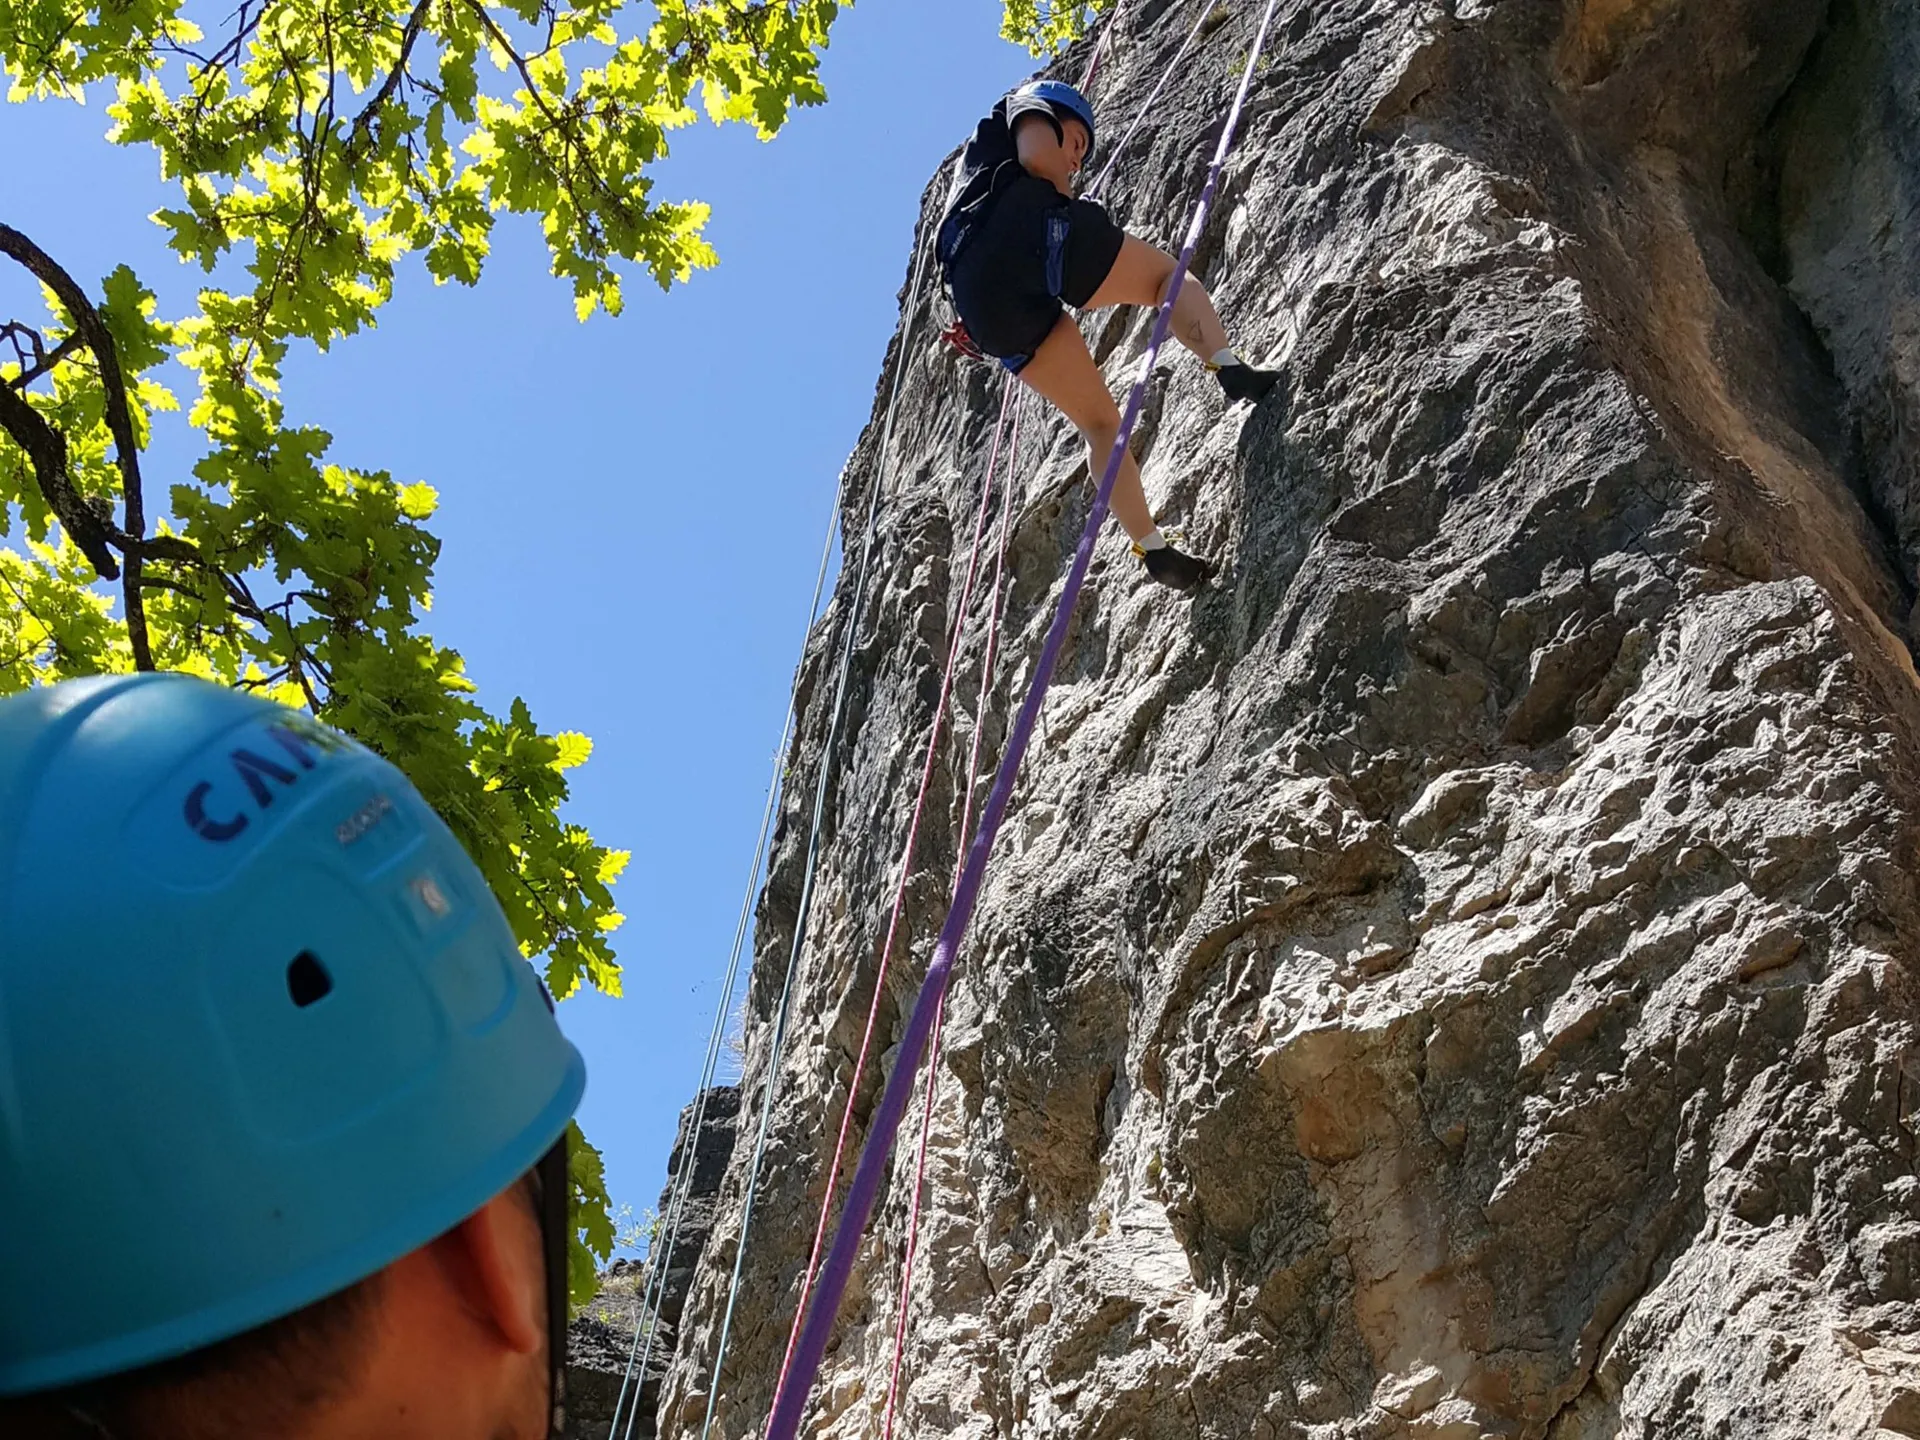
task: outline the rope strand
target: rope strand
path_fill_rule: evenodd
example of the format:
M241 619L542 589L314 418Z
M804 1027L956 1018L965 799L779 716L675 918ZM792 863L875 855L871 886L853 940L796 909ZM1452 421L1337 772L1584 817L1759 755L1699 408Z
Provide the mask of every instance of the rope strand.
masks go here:
M795 723L798 668L790 693L779 740L773 756L760 829L737 921L722 988L709 1038L689 1132L690 1142L701 1134L750 923L753 903L766 858L773 821L781 795L785 753ZM641 1312L608 1432L608 1440L617 1433L631 1386L635 1408L628 1417L626 1440L631 1438L664 1304L665 1280L678 1244L686 1202L692 1186L693 1172L690 1152L674 1185L663 1222L664 1247L650 1244L648 1283L642 1294ZM817 619L831 560L840 509L837 495L828 518L806 629L810 632ZM635 1386L636 1362L640 1379Z
M1107 158L1096 178L1084 195L1090 199L1102 191L1126 146L1152 109L1171 77L1215 10L1218 0L1202 0L1200 11L1192 26L1145 100L1136 110L1132 119L1118 140L1108 147Z
M887 976L900 929L918 836L937 762L940 737L966 627L984 533L1012 403L1012 391L1005 391L984 480L968 568L927 744L921 780L904 846L889 922L879 956L873 996L840 1123L813 1242L778 1383L784 1383L822 1249L861 1082L870 1055Z
M931 1123L938 1083L945 1001L936 1017L927 1068L926 1093L903 1260L901 1288L882 1440L891 1440L908 1326L908 1303L918 1250L918 1232ZM1014 496L1009 485L1002 514L995 572L990 589L992 602L983 657L963 809L958 832L964 846L969 840L974 801L983 753L988 702L991 692L1004 597L1002 579L1011 542ZM1016 413L1008 475L1016 475L1020 423Z
M922 244L915 261L907 319L901 338L874 469L859 567L844 630L833 701L812 808L803 881L790 951L775 1019L755 1145L744 1196L735 1257L714 1358L700 1440L708 1440L716 1414L724 1363L737 1303L768 1136L798 965L805 941L811 901L816 879L826 802L833 771L831 761L845 713L854 653L877 541L878 519L901 388L912 358L911 339L916 324L930 245Z
M893 1440L910 1314L911 1287L918 1256L919 1222L923 1203L926 1163L938 1084L945 1011L944 995L935 1018L930 1044L924 1102L907 1226L882 1440ZM1158 98L1215 7L1216 0L1203 0L1201 12L1111 151L1109 158L1085 196L1090 199L1102 190L1122 151ZM994 597L981 683L981 708L989 689L1000 618L1001 574L1011 536L1011 507L1003 514L1001 543L992 590ZM959 833L963 850L969 841L974 792L981 755L984 713L978 714L969 763L968 784ZM1125 12L1126 0L1120 2L1102 30L1080 88L1091 97L1094 77ZM817 1235L782 1372L783 1382L813 1279L821 1236ZM828 1207L823 1205L820 1223L824 1226ZM1009 391L1013 381L1003 377Z
M1091 508L1027 694L1018 715L924 983L910 1017L862 1155L795 1356L788 1384L778 1393L766 1440L794 1440L864 1233L937 1014L942 1008L955 959L973 916L988 860L1061 652L1117 479L1125 446L1138 420L1151 372L1171 325L1172 310L1189 269L1245 104L1278 0L1268 0L1244 71L1123 416L1122 425Z

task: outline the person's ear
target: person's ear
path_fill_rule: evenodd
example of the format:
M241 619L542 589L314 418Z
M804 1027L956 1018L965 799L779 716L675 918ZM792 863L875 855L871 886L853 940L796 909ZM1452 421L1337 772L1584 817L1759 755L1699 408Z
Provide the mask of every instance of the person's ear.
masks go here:
M497 1195L478 1211L430 1243L429 1250L473 1317L496 1335L504 1347L518 1354L534 1354L546 1341L544 1255L537 1222L516 1187Z

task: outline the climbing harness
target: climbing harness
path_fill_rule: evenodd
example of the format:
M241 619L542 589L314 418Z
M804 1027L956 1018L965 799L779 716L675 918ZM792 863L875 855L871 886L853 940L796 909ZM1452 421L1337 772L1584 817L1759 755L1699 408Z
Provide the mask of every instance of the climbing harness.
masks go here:
M624 1413L626 1420L625 1440L631 1440L639 1416L640 1396L653 1355L665 1300L666 1280L678 1245L686 1205L693 1186L695 1145L704 1128L706 1112L721 1053L741 961L751 929L753 905L767 857L773 823L783 791L782 781L787 746L792 738L797 711L798 677L797 672L772 760L762 818L705 1056L688 1132L688 1147L660 1223L662 1240L650 1246L648 1274L630 1353L608 1432L609 1440L615 1440ZM807 632L816 624L841 512L837 497L828 519L808 615ZM625 1408L630 1389L634 1402L630 1413Z
M1244 107L1278 0L1268 1L1135 382L1130 391L1117 438L1091 508L1030 685L1010 735L947 917L885 1086L784 1384L779 1388L766 1434L767 1440L794 1440L868 1221L937 1016L941 1013L957 952L971 921L992 848L1069 628L1100 531L1106 517L1128 439L1137 422L1158 353L1170 329L1173 307L1190 266Z
M942 330L940 338L963 357L973 360L986 360L985 354L973 340L964 322L956 315L952 316L951 323ZM951 299L944 301L947 310L951 312Z

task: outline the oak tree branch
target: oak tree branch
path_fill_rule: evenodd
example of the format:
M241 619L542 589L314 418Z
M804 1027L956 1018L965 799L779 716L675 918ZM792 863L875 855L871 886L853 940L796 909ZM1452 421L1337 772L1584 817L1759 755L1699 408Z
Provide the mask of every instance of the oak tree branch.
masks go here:
M125 533L137 542L145 532L144 504L138 450L124 376L112 334L85 291L61 265L22 233L0 222L0 251L22 265L54 293L93 353L101 377L105 419L115 443L116 461L122 480ZM102 578L122 578L124 607L134 661L141 670L154 669L141 584L142 556L138 543L125 549L126 563L122 575L106 548L102 524L84 504L70 504L66 513L56 504L55 511ZM55 434L57 453L46 451L45 435L36 438L43 454L55 464L48 470L36 459L35 468L47 490L46 476L54 474L67 502L77 501L66 468L66 442ZM26 401L8 390L9 398L18 401L18 408L8 405L10 435L21 421L21 412L36 415ZM75 528L74 522L84 510L93 534ZM41 429L52 434L51 426L41 420ZM16 441L28 449L27 442L15 434Z

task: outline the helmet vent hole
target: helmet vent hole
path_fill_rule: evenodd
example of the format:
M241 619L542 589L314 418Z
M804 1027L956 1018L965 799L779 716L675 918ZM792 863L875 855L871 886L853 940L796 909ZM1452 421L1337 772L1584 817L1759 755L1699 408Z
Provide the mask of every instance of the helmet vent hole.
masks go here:
M288 964L286 977L289 995L296 1007L305 1008L324 998L333 988L333 980L326 968L311 952L303 951Z

